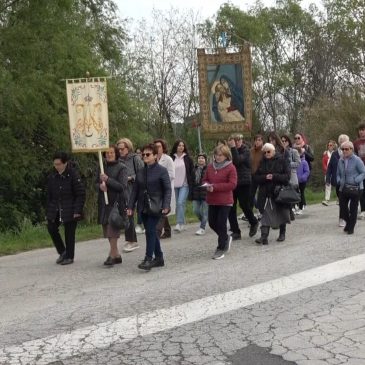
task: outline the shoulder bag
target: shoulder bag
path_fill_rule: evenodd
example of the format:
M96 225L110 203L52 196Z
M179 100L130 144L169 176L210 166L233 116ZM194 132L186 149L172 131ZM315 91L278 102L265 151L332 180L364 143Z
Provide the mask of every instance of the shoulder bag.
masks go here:
M124 230L128 229L130 222L125 209L120 209L119 196L118 194L118 197L114 203L109 215L108 220L108 224L109 224L115 229L124 229Z
M292 185L288 185L286 186L280 186L277 190L276 188L274 201L278 204L288 205L300 203L301 199L300 195L297 191Z
M160 195L158 194L152 194L148 191L147 182L147 166L145 166L145 170L144 174L145 178L144 181L145 183L144 200L143 208L142 213L146 214L147 215L156 217L161 215L162 213L162 199Z

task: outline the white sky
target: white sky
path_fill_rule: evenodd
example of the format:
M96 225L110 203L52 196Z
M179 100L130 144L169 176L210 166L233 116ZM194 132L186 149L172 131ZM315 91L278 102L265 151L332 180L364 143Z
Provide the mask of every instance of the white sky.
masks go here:
M120 10L120 14L122 18L131 18L138 20L144 18L148 19L153 8L161 10L169 10L171 7L183 10L188 10L192 9L199 12L203 19L213 16L217 11L221 5L228 2L244 10L246 10L254 5L256 1L254 0L232 0L228 1L220 0L114 0L117 4ZM310 3L317 3L320 1L310 0L302 0L302 7L307 8ZM276 2L275 0L260 0L266 6L274 6Z

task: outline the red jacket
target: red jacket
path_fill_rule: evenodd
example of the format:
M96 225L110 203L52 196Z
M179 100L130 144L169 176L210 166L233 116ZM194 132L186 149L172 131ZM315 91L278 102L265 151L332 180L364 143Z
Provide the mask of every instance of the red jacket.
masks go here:
M328 152L329 151L325 151L323 154L322 161L322 169L325 176L327 171L329 160L330 160L330 156Z
M213 185L213 192L207 192L206 202L210 205L233 205L233 191L236 187L237 183L237 174L235 166L231 162L230 164L221 169L217 170L213 167L213 164L209 164L206 171L205 175L203 179L203 183L208 183Z

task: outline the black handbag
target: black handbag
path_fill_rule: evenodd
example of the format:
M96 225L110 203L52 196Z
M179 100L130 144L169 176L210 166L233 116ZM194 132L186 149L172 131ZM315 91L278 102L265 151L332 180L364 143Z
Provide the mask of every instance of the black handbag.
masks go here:
M162 213L162 198L160 194L153 194L149 193L147 185L147 167L145 167L145 182L144 201L142 213L146 214L147 215L156 217L161 215Z
M300 195L291 184L286 186L281 186L277 189L276 189L274 201L278 204L289 205L298 203L302 200L301 199Z
M124 230L128 229L130 222L129 217L128 219L127 213L124 209L122 210L120 209L120 205L117 199L114 203L109 215L108 220L108 224L109 224L115 229L124 229Z
M355 198L359 196L359 185L357 185L345 184L342 190L342 194L346 197L349 198Z

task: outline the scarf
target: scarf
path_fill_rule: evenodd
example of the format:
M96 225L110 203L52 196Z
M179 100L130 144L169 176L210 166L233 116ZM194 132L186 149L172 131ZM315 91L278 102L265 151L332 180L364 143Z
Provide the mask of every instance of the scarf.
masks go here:
M213 167L215 170L219 170L222 169L232 163L232 161L226 160L222 162L219 163L214 160L213 163Z

